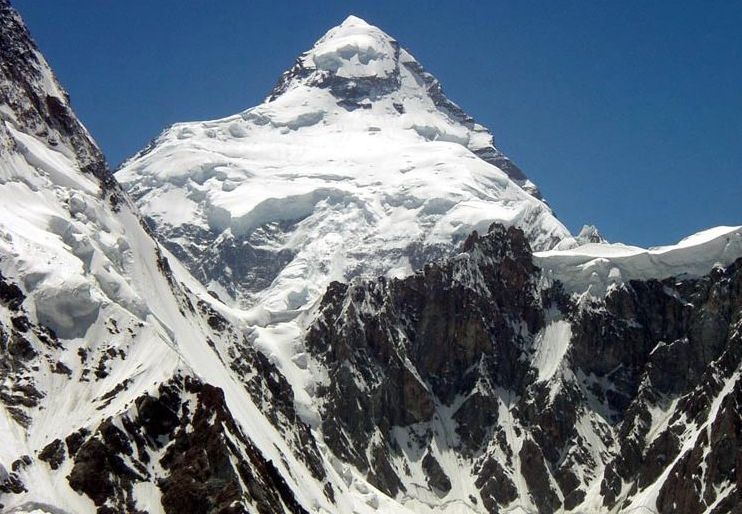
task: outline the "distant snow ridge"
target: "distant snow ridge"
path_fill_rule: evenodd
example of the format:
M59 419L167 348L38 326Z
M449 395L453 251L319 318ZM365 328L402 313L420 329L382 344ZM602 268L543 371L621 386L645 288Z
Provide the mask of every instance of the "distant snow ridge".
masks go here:
M662 279L672 277L684 278L701 276L707 273L714 267L726 267L742 255L742 226L720 226L694 234L673 245L645 249L620 243L609 244L603 240L593 241L582 239L585 243L575 247L561 248L562 243L554 250L538 252L534 255L536 264L542 269L544 276L559 280L567 290L576 293L588 292L594 296L602 297L612 285L617 285L630 280Z
M346 280L354 276L405 276L427 261L449 254L474 228L483 233L494 220L523 228L535 249L548 250L570 234L538 196L535 186L493 146L492 135L443 95L440 85L396 40L353 15L327 33L283 75L265 103L221 120L174 124L150 145L123 165L117 175L162 240L196 276L224 300L231 299L244 306L260 304L267 312L295 311L319 296L331 280Z

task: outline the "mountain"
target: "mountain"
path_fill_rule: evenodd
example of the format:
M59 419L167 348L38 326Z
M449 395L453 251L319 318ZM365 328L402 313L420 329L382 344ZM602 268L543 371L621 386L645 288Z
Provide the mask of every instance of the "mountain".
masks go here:
M667 247L645 249L605 241L593 226L572 237L555 218L533 184L492 145L491 135L442 95L440 85L388 35L353 16L329 32L284 75L264 104L224 120L174 125L125 164L115 178L8 0L0 0L0 505L2 512L43 514L103 513L339 513L657 512L738 513L742 492L742 227L716 227Z
M404 276L420 268L427 261L451 254L473 229L485 230L494 220L524 229L536 249L548 249L569 235L522 172L494 147L491 134L444 96L439 82L390 36L353 15L327 33L286 72L263 104L222 120L175 124L122 166L117 175L165 246L221 299L243 307L258 306L272 313L294 311L313 302L332 280L347 280L355 276Z

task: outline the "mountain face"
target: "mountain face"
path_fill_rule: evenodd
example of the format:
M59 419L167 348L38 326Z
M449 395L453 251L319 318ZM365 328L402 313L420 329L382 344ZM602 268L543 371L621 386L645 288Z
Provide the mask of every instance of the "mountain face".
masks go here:
M390 496L414 495L418 501L456 500L473 511L498 512L513 504L532 512L576 511L580 512L654 510L661 512L727 512L738 500L736 458L742 421L739 416L742 307L742 258L699 279L630 281L613 285L602 299L567 294L561 282L545 282L521 230L494 225L486 236L471 235L453 260L430 265L409 278L331 285L320 304L319 315L306 334L308 348L330 371L320 389L322 426L326 444L338 455L368 473L371 483ZM739 253L739 230L733 235Z
M0 511L20 513L259 513L738 512L742 503L742 227L717 227L667 247L645 249L605 242L593 226L572 237L555 218L533 184L493 146L491 134L443 96L440 85L392 38L354 16L329 32L284 75L264 104L223 120L174 125L124 165L115 179L14 10L0 0L0 489Z
M221 120L173 125L116 173L164 244L194 275L224 300L243 307L258 307L276 313L300 309L319 297L331 280L346 281L355 276L405 276L435 258L450 255L473 229L485 230L494 220L523 228L536 249L549 249L570 234L540 199L534 185L494 147L491 134L443 95L440 83L389 35L357 18L351 17L327 33L285 73L264 104Z

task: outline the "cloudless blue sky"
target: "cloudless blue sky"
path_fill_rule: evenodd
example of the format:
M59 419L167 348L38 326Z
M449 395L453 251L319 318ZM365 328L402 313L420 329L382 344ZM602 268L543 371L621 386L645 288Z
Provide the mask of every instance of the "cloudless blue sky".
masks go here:
M355 13L398 39L443 84L446 95L493 131L498 147L513 159L540 188L559 217L575 232L584 223L595 223L608 239L643 245L666 244L709 226L742 224L742 2L592 1L461 1L451 2L376 0L372 2L328 1L316 2L157 0L14 0L70 97L74 107L115 167L173 122L223 117L260 103L285 69L325 31Z

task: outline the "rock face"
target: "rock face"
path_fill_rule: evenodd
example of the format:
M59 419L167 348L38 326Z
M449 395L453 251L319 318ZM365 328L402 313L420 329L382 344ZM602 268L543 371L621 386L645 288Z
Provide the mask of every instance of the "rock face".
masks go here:
M266 459L237 425L228 410L221 390L190 378L177 377L159 387L159 396L146 395L135 399L136 409L103 421L94 433L78 432L67 437L67 451L74 464L67 478L72 489L91 498L100 512L138 512L133 488L143 483L160 489L162 509L167 513L192 512L258 512L267 514L283 510L297 514L307 513L295 500L292 492L276 468ZM158 466L167 473L164 477L154 478L152 470ZM60 443L59 450L64 457L65 448Z
M526 364L504 367L543 325L536 288L537 277L523 232L498 226L484 239L475 233L463 245L464 252L451 262L426 266L422 272L406 279L331 286L322 301L319 316L307 335L307 347L327 365L331 382L322 388L320 395L329 397L324 411L326 441L334 451L353 460L359 468L373 468L372 463L365 461L365 444L379 427L388 428L430 422L436 413L436 401L449 405L457 399L466 399L453 414L463 450L474 452L480 449L485 435L497 416L497 400L483 393L495 390L504 383L521 382L529 370Z
M485 236L473 234L453 261L429 265L411 278L332 285L322 300L317 318L307 336L307 346L330 371L320 390L324 439L332 451L366 473L370 482L388 494L409 493L411 470L418 466L438 493L448 492L433 482L465 469L480 470L472 490L489 512L529 503L535 511L628 509L655 494L659 511L702 512L719 500L735 504L735 457L719 455L722 431L733 441L740 416L731 414L739 389L742 259L699 280L633 281L612 289L604 299L581 303L563 293L559 282L545 288L522 231L496 226ZM456 455L457 464L445 469L430 455ZM556 361L548 371L538 354L548 349ZM727 470L701 473L705 465ZM682 449L681 441L695 441L690 448ZM599 487L600 495L588 494Z
M148 224L115 180L14 10L0 2L0 510L13 514L216 513L606 512L738 513L741 503L742 227L720 227L665 248L647 250L605 243L593 228L570 238L523 175L494 148L490 134L443 96L439 83L389 36L353 16L322 39L284 75L267 102L230 119L174 126L120 172L147 215Z

